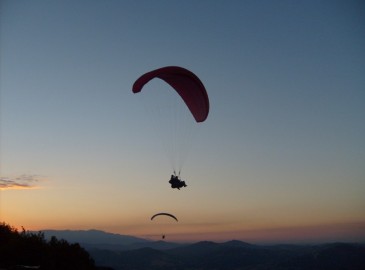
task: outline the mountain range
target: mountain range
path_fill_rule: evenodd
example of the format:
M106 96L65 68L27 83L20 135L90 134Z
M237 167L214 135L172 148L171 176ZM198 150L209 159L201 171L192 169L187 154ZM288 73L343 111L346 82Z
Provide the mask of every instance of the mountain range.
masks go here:
M224 270L267 270L271 269L290 270L300 270L304 269L323 270L329 269L334 270L361 270L365 269L365 244L343 243L335 243L312 245L256 245L236 240L220 243L205 241L189 244L172 243L163 241L150 241L145 239L125 235L113 234L95 230L83 231L62 231L47 230L42 231L47 239L53 236L64 239L70 242L77 242L86 249L95 261L96 265L108 267L115 270L140 270L144 269L161 270L169 269L182 270L186 269L193 270L215 269Z
M64 239L71 243L78 243L86 249L88 250L93 249L104 249L116 251L130 250L149 247L154 249L161 250L173 248L181 245L181 244L169 242L161 241L153 241L142 238L127 235L115 234L97 230L42 230L41 232L44 234L45 238L49 240L53 236L59 239Z

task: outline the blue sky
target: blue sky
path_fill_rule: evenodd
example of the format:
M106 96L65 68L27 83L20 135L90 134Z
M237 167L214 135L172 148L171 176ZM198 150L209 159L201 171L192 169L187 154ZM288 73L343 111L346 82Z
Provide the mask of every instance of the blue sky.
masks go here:
M15 179L21 175L34 176L34 189L1 191L1 218L14 225L34 229L54 228L97 229L142 236L159 232L160 227L149 224L149 216L158 211L171 211L181 218L179 226L169 227L171 239L193 239L198 234L214 240L229 237L262 241L260 232L290 228L322 228L327 225L348 228L337 238L352 239L349 232L359 227L364 239L365 175L365 63L365 4L360 1L20 1L1 1L1 83L1 175L3 179ZM211 108L207 121L201 124L193 141L182 175L190 186L184 191L171 190L167 182L172 170L164 152L152 130L151 119L143 109L150 96L132 95L132 83L145 72L168 65L183 66L198 75L208 90ZM151 81L147 89L168 89L163 82ZM290 240L284 233L265 240Z

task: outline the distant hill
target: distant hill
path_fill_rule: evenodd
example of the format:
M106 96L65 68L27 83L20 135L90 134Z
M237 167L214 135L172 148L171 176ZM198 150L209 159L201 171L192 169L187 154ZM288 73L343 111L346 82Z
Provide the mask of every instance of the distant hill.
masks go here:
M57 238L64 239L70 242L75 242L93 244L99 244L120 245L127 245L139 243L144 243L151 242L145 239L132 236L110 233L98 230L43 230L41 231L47 239L53 237L51 236L56 236Z
M50 238L55 235L58 239L64 239L72 243L78 243L87 250L97 265L107 266L117 270L127 269L140 270L148 269L155 270L175 269L206 270L210 269L223 270L297 270L365 270L365 244L336 243L319 245L275 245L271 246L257 245L235 240L219 243L204 241L191 244L181 244L162 241L152 241L131 236L108 233L96 230L80 231L68 231L44 230L45 237Z
M60 239L64 239L71 243L78 243L82 246L88 250L93 249L120 250L127 250L138 249L147 247L159 250L169 249L181 246L181 244L174 243L162 241L152 241L145 239L132 236L110 233L98 230L42 230L41 232L43 233L46 239L51 239L52 235Z
M194 244L166 250L158 250L150 248L144 248L133 250L123 251L98 250L96 249L88 251L98 265L105 265L111 267L116 270L128 269L141 270L145 269L158 270L172 269L209 270L213 269L218 270L310 270L361 270L365 269L365 246L354 244L335 244L308 246L287 245L285 246L257 246L248 244L243 242L225 243L201 242Z

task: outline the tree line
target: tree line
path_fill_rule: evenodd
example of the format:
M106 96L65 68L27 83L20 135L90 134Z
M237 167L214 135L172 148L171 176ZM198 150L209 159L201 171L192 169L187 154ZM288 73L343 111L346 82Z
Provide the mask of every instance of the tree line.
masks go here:
M61 270L67 269L71 270L75 269L82 270L102 269L97 267L96 268L94 261L86 250L81 247L78 243L69 243L65 240L57 238L53 236L48 242L42 232L34 233L25 230L23 227L21 231L3 222L0 225L0 269L24 269Z

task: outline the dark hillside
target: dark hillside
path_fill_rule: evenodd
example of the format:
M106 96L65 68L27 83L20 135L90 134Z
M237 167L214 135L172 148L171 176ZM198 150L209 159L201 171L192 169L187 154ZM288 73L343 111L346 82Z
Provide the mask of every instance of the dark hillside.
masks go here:
M57 270L65 269L74 270L90 270L97 269L94 264L93 260L87 252L77 244L70 244L64 240L59 240L55 237L52 237L50 241L46 241L43 234L41 233L36 234L27 232L24 229L20 232L16 229L4 223L0 223L0 269L19 269L32 267L36 269Z

